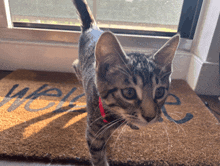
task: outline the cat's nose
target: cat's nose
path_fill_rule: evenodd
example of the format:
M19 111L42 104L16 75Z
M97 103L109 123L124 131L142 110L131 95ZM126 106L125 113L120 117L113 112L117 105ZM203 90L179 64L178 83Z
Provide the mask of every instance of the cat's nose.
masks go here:
M156 117L147 117L143 116L146 121L149 122L155 118Z

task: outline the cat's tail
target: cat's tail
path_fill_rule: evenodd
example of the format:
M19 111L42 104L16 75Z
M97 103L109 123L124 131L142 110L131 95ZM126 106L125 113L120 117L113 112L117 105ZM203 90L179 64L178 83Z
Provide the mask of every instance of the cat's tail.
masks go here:
M96 24L95 20L87 3L86 0L73 0L73 2L75 6L78 11L80 18L82 22L82 30L83 32L95 25L96 25Z

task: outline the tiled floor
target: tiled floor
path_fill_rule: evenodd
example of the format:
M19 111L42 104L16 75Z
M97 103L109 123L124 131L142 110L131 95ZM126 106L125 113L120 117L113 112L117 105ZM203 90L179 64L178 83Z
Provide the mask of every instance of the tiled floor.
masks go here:
M220 97L218 96L214 96L198 95L205 104L217 118L219 121L220 123ZM1 160L0 158L0 166L70 166L70 164L63 164L53 163L33 162L18 161L10 160ZM0 79L4 78L7 75L11 73L11 71L0 71Z

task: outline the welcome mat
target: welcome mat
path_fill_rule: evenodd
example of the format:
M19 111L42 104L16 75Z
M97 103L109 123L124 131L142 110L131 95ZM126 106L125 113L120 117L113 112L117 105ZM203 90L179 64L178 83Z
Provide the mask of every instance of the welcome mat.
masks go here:
M63 160L80 163L85 165L89 163L89 155L87 145L85 140L86 118L87 114L85 111L85 97L83 93L83 88L74 75L69 73L61 73L45 72L22 70L17 70L0 80L0 157L12 157L17 156L25 158L42 159L53 161ZM173 80L172 82L170 94L162 111L162 122L156 123L139 130L133 130L126 126L119 129L114 133L109 141L107 150L109 162L113 165L220 165L220 124L204 105L197 95L192 91L185 81L181 80Z

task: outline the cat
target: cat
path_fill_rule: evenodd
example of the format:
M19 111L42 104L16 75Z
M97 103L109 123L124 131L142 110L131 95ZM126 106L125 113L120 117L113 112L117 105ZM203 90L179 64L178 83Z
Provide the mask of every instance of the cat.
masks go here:
M87 121L86 138L90 154L91 154L91 161L94 166L109 166L106 155L106 144L112 132L119 127L124 125L128 125L133 129L138 129L143 126L159 121L161 113L161 108L165 101L169 91L170 82L170 78L172 71L172 62L181 36L177 34L164 44L157 52L152 55L147 55L139 53L134 53L126 54L116 36L110 31L103 31L99 29L89 8L85 0L72 0L78 12L82 23L81 28L82 32L79 41L79 53L78 58L72 64L74 71L78 78L82 83L85 93L87 105Z

